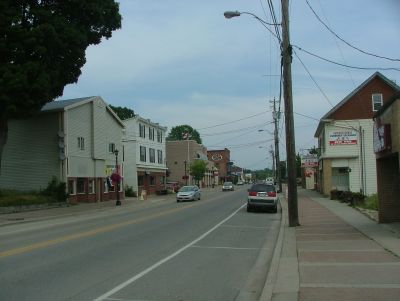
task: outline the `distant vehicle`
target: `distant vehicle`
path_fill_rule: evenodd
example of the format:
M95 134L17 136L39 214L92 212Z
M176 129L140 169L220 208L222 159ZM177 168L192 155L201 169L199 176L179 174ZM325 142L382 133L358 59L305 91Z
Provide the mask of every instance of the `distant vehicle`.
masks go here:
M180 188L181 186L179 182L167 182L166 185L166 189L171 190L176 193Z
M248 191L247 211L249 212L253 209L270 209L273 213L277 213L277 209L278 197L275 185L267 184L254 184Z
M265 182L266 184L275 185L275 182L274 178L270 177L266 178Z
M200 200L201 198L201 193L199 187L195 185L191 186L184 186L180 188L176 196L177 202L185 201L189 201Z
M237 185L244 185L244 182L240 180L237 182Z
M232 182L224 182L222 187L222 191L234 191L234 186Z

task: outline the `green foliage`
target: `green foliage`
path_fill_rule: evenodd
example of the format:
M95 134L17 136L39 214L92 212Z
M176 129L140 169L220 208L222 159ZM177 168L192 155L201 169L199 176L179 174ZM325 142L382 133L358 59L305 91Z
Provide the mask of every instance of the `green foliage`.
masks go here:
M205 161L201 160L196 160L190 164L189 169L190 175L198 182L203 179L204 176L207 169L207 164Z
M111 109L115 112L120 119L123 120L131 118L135 116L134 112L132 109L125 107L115 107L111 105L109 105Z
M48 202L48 197L34 192L27 192L7 191L3 191L1 196L0 197L0 207L19 206L31 205L40 204L47 204Z
M376 212L379 208L379 204L378 206L379 201L378 196L377 194L374 194L367 197L363 206L363 208L372 210L376 210Z
M137 192L133 190L133 187L128 185L125 185L124 190L126 198L127 197L137 197Z
M188 132L189 136L189 140L195 140L198 144L202 144L202 141L199 132L188 125L181 125L173 127L167 137L167 140L171 141L182 140L187 140L185 139L184 138L184 133Z
M68 195L66 192L66 183L62 182L59 182L57 178L56 177L52 177L52 179L49 183L47 187L40 193L46 196L48 196L49 202L65 202L67 199Z

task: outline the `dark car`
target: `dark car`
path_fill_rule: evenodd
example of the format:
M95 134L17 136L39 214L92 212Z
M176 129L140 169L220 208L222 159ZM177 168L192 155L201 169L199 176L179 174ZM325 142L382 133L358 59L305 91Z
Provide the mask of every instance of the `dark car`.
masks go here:
M268 184L262 183L258 183L253 185L248 191L247 211L249 212L253 209L268 209L275 213L277 212L278 197L275 185Z

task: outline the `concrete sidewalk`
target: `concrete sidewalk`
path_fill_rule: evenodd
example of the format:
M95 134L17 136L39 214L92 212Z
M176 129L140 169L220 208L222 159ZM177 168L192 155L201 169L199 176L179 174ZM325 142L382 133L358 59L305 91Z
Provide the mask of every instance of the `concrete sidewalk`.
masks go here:
M281 244L277 248L279 255L277 259L275 275L268 275L264 293L270 291L269 297L263 293L261 300L299 300L303 301L320 300L328 301L333 300L349 300L353 301L364 300L400 300L400 227L398 223L387 225L379 224L367 217L362 213L346 204L324 198L318 193L298 188L298 201L300 226L295 228L289 228L287 220L287 201L282 197L283 229Z

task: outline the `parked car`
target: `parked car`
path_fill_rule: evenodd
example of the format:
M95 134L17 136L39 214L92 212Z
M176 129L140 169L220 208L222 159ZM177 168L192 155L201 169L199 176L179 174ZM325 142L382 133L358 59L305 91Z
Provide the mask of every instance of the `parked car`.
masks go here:
M255 184L248 190L247 211L249 212L253 209L270 209L273 213L277 213L277 209L278 197L275 185L263 183L259 184Z
M171 190L176 193L180 188L181 186L179 182L167 182L166 185L166 189Z
M224 182L222 187L222 191L234 191L234 186L232 182Z
M194 185L192 186L184 186L180 188L176 196L177 202L185 201L189 201L200 200L201 198L201 192L198 186Z
M240 180L237 182L237 185L244 185L244 182Z

